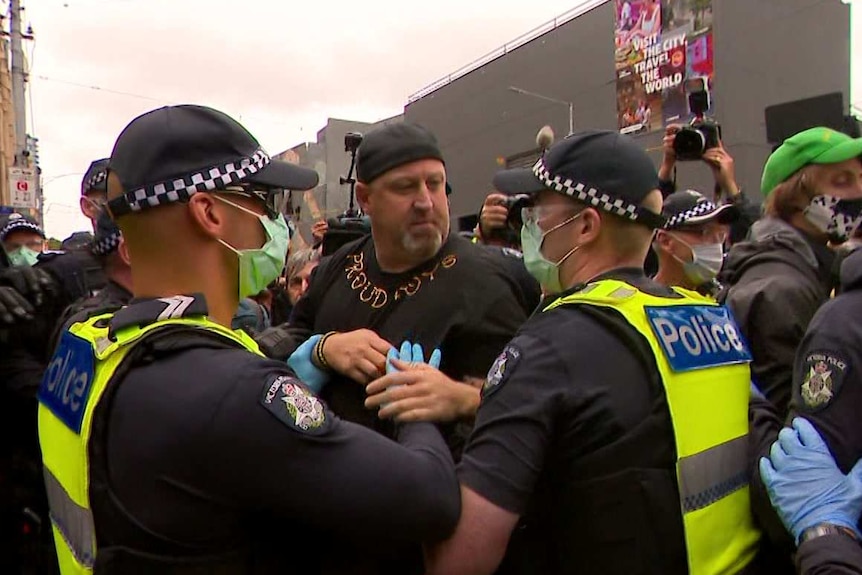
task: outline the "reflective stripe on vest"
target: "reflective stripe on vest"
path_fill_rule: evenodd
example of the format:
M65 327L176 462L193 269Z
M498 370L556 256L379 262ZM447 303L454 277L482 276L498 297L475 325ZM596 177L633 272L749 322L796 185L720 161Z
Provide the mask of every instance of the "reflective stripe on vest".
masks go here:
M141 328L132 327L119 331L113 340L108 337L108 323L113 314L106 314L72 325L63 335L46 372L38 393L39 405L38 412L39 436L55 543L61 575L84 575L92 573L97 550L96 529L90 506L88 446L95 409L116 369L132 348L147 334L170 325L186 326L215 333L240 345L255 354L262 355L256 343L244 332L235 332L204 318L171 319L154 323Z
M621 281L603 280L586 286L583 290L556 300L543 311L548 311L562 305L589 305L614 309L646 339L656 360L670 411L676 444L677 470L689 568L691 575L714 575L738 572L753 560L758 550L760 535L751 516L748 480L748 404L750 384L749 353L729 312L713 300L691 291L673 288L681 297L677 299L651 296Z

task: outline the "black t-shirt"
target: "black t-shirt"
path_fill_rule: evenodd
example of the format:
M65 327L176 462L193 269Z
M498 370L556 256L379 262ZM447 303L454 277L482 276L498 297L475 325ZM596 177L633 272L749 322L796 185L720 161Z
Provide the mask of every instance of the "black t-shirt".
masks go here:
M675 475L675 445L670 415L655 362L646 342L617 311L595 307L567 305L533 315L509 343L488 374L477 419L457 472L462 483L496 505L523 517L524 529L515 530L503 572L522 572L521 563L543 565L536 572L571 573L635 573L645 563L670 573L685 565L685 552ZM616 270L597 279L620 279L656 296L677 297L672 291L647 279L641 270ZM586 531L597 545L583 549ZM650 550L650 537L662 542Z
M452 460L439 433L430 424L410 424L398 427L398 443L339 419L305 388L283 362L269 360L215 340L221 338L185 332L137 344L150 347L139 353L130 371L112 383L113 397L100 403L94 430L90 450L94 454L93 507L100 548L120 546L155 555L190 558L217 555L228 550L254 548L262 565L269 557L281 571L324 572L339 560L328 551L340 542L372 542L386 553L399 544L443 537L454 527L460 505ZM116 314L113 325L142 323L140 309L166 304L153 300L136 302ZM111 496L99 494L99 437L104 438L104 459ZM115 520L117 509L134 518L133 522Z
M315 269L307 295L297 302L291 317L291 329L305 331L307 335L332 331L346 332L363 328L370 329L397 348L404 339L421 344L426 351L426 360L432 349L439 347L442 353L441 370L456 381L468 377L483 378L492 362L539 302L534 294L524 293L524 278L512 273L507 257L522 266L516 257L479 246L452 234L434 258L412 270L399 274L384 273L378 266L373 241L368 237L343 247ZM324 389L321 395L335 412L346 419L386 432L387 427L364 407L365 395L363 387L344 377L334 376Z

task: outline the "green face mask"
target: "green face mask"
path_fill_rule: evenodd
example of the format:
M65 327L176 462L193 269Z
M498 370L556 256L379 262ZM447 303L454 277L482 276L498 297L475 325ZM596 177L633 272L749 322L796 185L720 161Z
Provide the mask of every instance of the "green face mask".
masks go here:
M546 259L541 252L541 247L546 236L552 232L570 223L579 217L582 211L545 232L543 232L536 221L525 219L521 232L522 251L525 265L528 271L539 283L546 295L552 295L563 291L559 274L559 266L581 246L576 246L572 249L556 263Z
M239 299L258 294L279 277L284 267L289 241L289 229L283 215L279 214L278 218L274 220L265 215L259 215L218 195L214 195L221 201L253 216L260 221L265 231L267 239L262 248L238 250L220 239L218 241L237 255L239 260Z
M39 252L33 250L24 246L23 246L18 249L7 254L11 265L16 266L27 266L31 267L36 264L38 260Z

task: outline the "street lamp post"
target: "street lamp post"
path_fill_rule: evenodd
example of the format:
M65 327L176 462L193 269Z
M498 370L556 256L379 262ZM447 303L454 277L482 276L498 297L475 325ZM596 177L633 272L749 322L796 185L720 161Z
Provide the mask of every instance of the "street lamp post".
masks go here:
M522 89L511 85L508 89L516 93L532 97L554 103L561 104L567 106L568 110L569 135L574 134L573 109L573 102L561 100L533 92Z

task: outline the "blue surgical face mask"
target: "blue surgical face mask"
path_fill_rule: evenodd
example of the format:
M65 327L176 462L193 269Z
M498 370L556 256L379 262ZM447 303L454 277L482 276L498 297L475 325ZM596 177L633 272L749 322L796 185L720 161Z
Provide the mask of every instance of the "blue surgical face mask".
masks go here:
M267 240L261 248L239 250L220 239L218 241L237 255L239 260L238 270L239 278L239 299L258 294L279 277L284 267L289 241L289 229L283 215L279 214L276 219L272 219L265 215L259 215L218 195L214 195L219 200L257 218L265 230Z
M559 273L559 266L582 246L575 246L559 260L555 263L547 259L542 255L541 250L545 237L552 232L565 226L577 219L584 212L580 212L561 223L544 232L540 228L536 219L528 217L523 218L523 225L521 231L522 250L525 264L528 271L539 283L546 295L554 294L563 291Z

